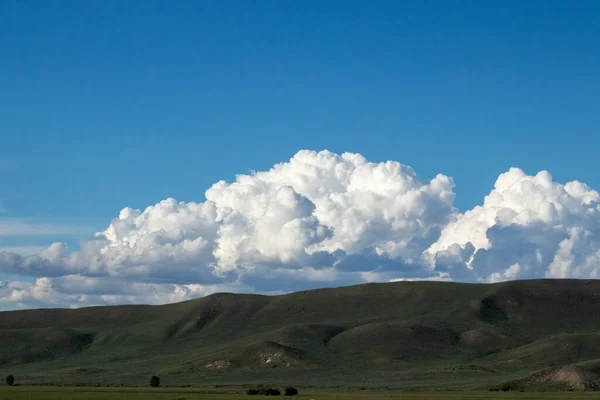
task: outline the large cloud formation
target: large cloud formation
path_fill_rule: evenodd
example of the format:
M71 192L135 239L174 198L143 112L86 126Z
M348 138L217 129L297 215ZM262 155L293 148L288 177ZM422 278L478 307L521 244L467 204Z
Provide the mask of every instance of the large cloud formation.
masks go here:
M268 171L238 176L234 183L218 182L207 191L205 203L189 203L168 199L142 210L123 209L105 231L97 233L76 251L69 251L63 243L55 243L38 254L27 256L8 252L0 253L0 272L31 277L35 282L0 282L0 307L63 306L128 303L166 303L200 296L217 291L276 293L306 288L376 281L423 279L474 281L482 282L535 277L597 277L600 272L600 195L580 182L558 184L545 170L532 177L514 168L499 177L494 188L481 205L461 215L453 206L454 184L451 178L440 174L427 183L419 180L413 169L397 162L371 163L359 154L303 151L297 153L289 162L278 164Z
M448 272L455 279L472 279L480 281L493 281L524 278L600 278L600 195L581 182L574 181L564 185L553 182L552 176L544 170L530 177L518 168L512 168L497 179L494 189L485 198L483 204L458 216L444 228L439 238L424 254L432 270Z

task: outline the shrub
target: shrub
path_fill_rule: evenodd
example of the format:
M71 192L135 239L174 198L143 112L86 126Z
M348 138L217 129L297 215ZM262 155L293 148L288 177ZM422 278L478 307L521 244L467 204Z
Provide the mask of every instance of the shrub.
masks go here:
M6 385L11 386L15 385L14 384L15 379L13 375L7 375L5 379Z
M297 389L293 387L286 387L284 391L284 395L287 396L294 396L299 394L297 393L299 393Z
M157 376L152 376L150 380L150 386L153 387L159 387L160 385L160 378Z
M256 387L250 388L246 391L247 395L256 395L273 396L277 396L281 395L281 393L279 389L274 388L264 385L257 385Z
M509 391L513 389L510 383L506 382L508 383L503 383L501 386L501 390L504 391Z

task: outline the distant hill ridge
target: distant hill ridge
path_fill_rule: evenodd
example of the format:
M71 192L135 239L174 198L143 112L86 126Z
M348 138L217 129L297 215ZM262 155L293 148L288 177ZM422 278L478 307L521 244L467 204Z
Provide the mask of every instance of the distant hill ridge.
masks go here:
M159 306L132 305L65 309L43 309L0 312L0 374L13 374L23 383L73 384L145 384L150 375L159 375L163 384L184 385L274 383L319 386L466 387L490 387L506 382L559 382L570 387L567 377L574 377L573 389L594 388L598 368L581 369L581 363L595 364L600 358L600 280L530 280L488 284L475 284L440 282L396 282L304 291L280 296L270 296L220 293L189 301ZM561 373L542 374L548 367ZM553 377L530 379L526 376Z

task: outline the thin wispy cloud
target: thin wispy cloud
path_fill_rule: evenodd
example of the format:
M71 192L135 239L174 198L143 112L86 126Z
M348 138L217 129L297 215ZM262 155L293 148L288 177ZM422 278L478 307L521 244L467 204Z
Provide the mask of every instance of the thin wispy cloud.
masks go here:
M48 246L37 246L33 245L31 246L0 246L0 253L14 253L26 256L38 254L42 252Z
M80 235L88 233L93 230L88 226L84 226L73 224L48 221L43 221L30 218L4 217L0 217L0 236L20 237L29 236L63 236Z

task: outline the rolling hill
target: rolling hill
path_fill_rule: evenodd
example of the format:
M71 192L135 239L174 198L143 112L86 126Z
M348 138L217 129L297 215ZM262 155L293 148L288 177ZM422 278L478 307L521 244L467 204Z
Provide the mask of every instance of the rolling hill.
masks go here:
M198 385L268 383L287 383L301 386L487 388L509 383L515 387L539 386L594 389L600 381L600 280L532 280L487 284L474 284L435 282L397 282L305 291L279 296L265 296L221 293L190 301L159 306L119 306L72 309L46 309L0 312L0 374L14 374L20 383L43 384L109 384L146 385L150 375L159 375L164 385Z

